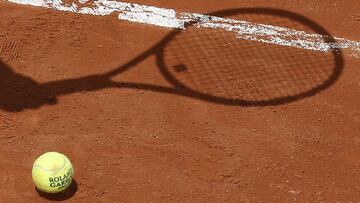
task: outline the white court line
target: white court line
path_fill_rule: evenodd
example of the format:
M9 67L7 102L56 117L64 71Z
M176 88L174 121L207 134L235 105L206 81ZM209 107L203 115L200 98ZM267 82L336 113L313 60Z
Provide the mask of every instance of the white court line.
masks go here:
M184 29L184 23L197 20L197 26L218 29L222 29L235 33L238 38L267 43L300 48L318 51L329 51L334 48L343 49L347 49L351 51L351 55L360 58L360 42L353 41L342 38L335 37L336 42L326 43L323 39L324 36L319 34L310 34L303 31L295 30L283 27L255 23L194 13L177 13L176 10L116 1L104 0L93 0L90 6L85 0L79 0L70 4L65 4L60 0L2 0L20 4L29 5L38 7L42 7L56 10L84 14L105 16L115 12L119 13L117 19L154 25L163 27Z

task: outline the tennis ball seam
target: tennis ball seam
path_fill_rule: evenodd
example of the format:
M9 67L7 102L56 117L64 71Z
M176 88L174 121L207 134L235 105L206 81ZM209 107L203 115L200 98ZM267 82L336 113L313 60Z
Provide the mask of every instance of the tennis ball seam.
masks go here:
M67 162L66 158L65 158L63 154L62 157L64 160L64 164L60 167L56 169L48 169L41 166L37 164L33 164L35 165L32 167L36 167L41 169L45 171L50 173L62 170L66 166Z

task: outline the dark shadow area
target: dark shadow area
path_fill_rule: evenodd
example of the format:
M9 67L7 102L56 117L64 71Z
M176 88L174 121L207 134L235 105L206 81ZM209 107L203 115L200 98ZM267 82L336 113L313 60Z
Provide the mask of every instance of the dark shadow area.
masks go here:
M44 92L43 86L30 78L14 72L7 66L3 63L0 62L0 97L1 95L0 104L0 108L7 111L18 111L22 110L26 108L37 108L45 104L56 104L56 97L52 97Z
M40 196L48 200L53 201L62 201L67 200L74 196L78 190L77 183L75 180L73 180L70 186L64 191L59 193L53 194L51 194L40 191L37 188L36 190Z
M0 61L0 108L6 111L14 112L21 111L25 109L36 109L44 105L53 105L57 103L57 96L67 94L83 91L90 91L105 88L111 86L108 78L95 75L85 77L69 79L70 80L61 80L40 84L30 78L14 72L6 65Z
M84 77L56 81L45 83L38 83L29 77L16 73L7 65L0 61L0 109L12 112L20 111L28 108L33 109L39 108L43 105L53 105L57 103L57 96L69 94L84 91L93 91L108 88L122 88L139 89L182 96L194 98L210 102L224 105L247 106L263 106L284 104L312 96L319 92L329 87L337 81L341 74L343 69L343 57L340 49L333 48L331 51L334 63L329 77L320 84L310 88L306 91L295 94L277 98L258 100L253 100L238 98L228 98L216 95L211 95L194 89L179 81L168 68L164 59L164 51L166 46L175 38L184 31L176 30L169 34L157 44L130 61L116 69L100 75L92 75ZM126 71L135 66L151 55L157 56L157 63L159 70L167 81L172 84L174 88L166 87L143 83L116 82L111 80L111 78ZM211 13L210 15L225 17L229 17L240 14L256 14L278 16L289 19L303 24L312 29L315 33L326 36L323 40L328 43L335 43L335 39L323 28L319 25L311 20L298 14L282 10L266 8L241 8ZM187 69L181 64L175 67L175 72L181 72ZM237 67L241 70L242 67Z

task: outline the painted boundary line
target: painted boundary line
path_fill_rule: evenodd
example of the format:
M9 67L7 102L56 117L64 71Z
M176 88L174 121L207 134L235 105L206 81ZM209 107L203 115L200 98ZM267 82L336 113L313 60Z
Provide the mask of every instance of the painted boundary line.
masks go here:
M295 30L283 27L261 24L253 23L245 21L231 19L194 13L177 13L176 10L116 1L106 0L95 0L90 4L85 0L78 0L78 3L65 4L60 0L1 0L14 3L52 9L60 11L91 15L107 16L117 11L118 15L118 19L170 28L174 28L185 29L184 23L197 20L197 26L202 27L218 29L223 29L230 32L234 32L238 38L267 43L279 45L326 52L334 48L350 50L352 56L360 58L360 42L353 41L338 37L334 37L336 41L332 43L324 42L323 35L317 34L309 34L303 31Z

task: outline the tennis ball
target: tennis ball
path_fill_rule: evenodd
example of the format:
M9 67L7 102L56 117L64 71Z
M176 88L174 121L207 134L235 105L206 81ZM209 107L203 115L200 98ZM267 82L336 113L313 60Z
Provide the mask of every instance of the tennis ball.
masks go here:
M74 175L73 167L69 159L64 155L60 153L56 152L47 152L36 159L33 165L32 172L32 177L37 189L43 192L50 193L56 193L64 191L71 184L73 173Z

